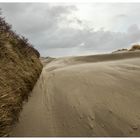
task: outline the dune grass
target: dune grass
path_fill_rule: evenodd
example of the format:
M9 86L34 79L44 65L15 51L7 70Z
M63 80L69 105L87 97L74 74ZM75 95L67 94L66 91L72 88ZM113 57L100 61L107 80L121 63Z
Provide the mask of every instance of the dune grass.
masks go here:
M10 25L9 26L1 16L0 18L0 136L7 136L10 132L15 123L18 121L19 114L22 108L23 101L28 99L29 94L36 82L40 74L42 69L42 65L39 59L40 56L37 50L34 49L32 45L28 42L28 40L23 37L20 36L13 32Z
M136 44L132 46L129 50L130 51L140 50L140 45L138 44Z

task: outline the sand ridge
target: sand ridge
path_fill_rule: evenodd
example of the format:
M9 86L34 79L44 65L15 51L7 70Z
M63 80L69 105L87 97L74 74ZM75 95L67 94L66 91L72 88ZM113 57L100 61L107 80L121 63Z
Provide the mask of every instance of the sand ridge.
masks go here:
M21 114L19 123L16 125L11 134L11 136L140 136L140 85L140 53L138 50L137 52L112 54L105 55L70 57L62 58L58 58L53 60L45 65L39 80L38 81L32 92L28 102L24 106L23 110Z

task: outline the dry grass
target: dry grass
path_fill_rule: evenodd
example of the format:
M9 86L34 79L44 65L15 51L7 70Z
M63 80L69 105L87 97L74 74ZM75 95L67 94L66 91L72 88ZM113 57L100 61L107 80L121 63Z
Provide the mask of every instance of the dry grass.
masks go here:
M132 46L131 49L128 50L131 51L140 50L140 45L138 44L136 44Z
M38 78L40 74L42 69L42 65L40 62L39 57L39 53L30 45L26 39L17 35L12 31L10 26L3 20L5 19L0 18L0 136L7 136L15 123L18 121L18 117L20 112L22 108L23 101L27 99L29 95L29 93L32 89Z
M115 51L112 53L127 51L125 52L131 51L135 51L140 50L140 45L139 44L135 44L129 49L120 49L116 51Z
M128 49L123 49L125 48L121 49L117 49L119 50L112 52L114 53L119 52L128 51Z

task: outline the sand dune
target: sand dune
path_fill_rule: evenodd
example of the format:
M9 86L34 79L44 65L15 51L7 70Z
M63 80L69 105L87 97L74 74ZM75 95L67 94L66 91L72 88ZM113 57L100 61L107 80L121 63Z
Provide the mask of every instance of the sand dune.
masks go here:
M124 53L108 54L104 55L71 57L62 58L54 59L45 65L39 80L38 81L32 92L28 102L24 106L23 110L21 114L19 123L16 125L11 134L11 136L140 136L140 52L136 52Z

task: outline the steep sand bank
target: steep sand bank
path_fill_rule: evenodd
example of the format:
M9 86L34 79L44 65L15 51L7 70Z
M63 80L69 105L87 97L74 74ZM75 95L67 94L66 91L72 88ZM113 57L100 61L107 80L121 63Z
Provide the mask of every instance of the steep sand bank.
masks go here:
M23 111L21 114L19 123L17 125L13 130L10 136L140 136L140 67L140 52L129 52L131 53L114 54L93 56L73 57L61 58L55 59L45 65L39 80L34 88L28 103L25 104Z

